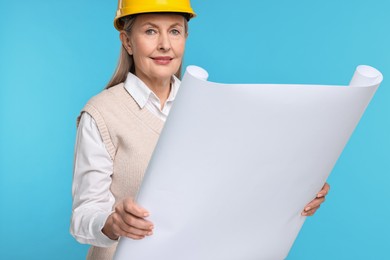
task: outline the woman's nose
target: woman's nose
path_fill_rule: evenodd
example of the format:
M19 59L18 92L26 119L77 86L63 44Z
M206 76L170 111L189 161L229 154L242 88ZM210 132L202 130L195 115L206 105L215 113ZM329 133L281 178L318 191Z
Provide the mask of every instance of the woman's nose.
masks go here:
M159 39L158 49L162 51L169 51L171 49L171 45L169 37L170 36L166 33L161 33Z

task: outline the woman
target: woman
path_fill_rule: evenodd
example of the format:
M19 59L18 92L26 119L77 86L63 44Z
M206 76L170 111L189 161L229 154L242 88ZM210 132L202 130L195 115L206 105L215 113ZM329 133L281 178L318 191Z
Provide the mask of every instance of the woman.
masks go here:
M82 111L79 120L76 144L73 187L73 211L71 227L71 233L79 242L93 245L88 254L88 259L111 259L115 251L117 239L122 235L134 239L140 239L153 234L153 223L147 220L149 213L132 200L137 192L152 153L179 86L179 75L188 32L188 21L195 15L188 1L168 0L164 1L152 0L120 0L114 24L119 31L122 44L119 64L113 77L104 91L90 100ZM308 204L302 215L312 215L323 201L330 187L326 183L318 197Z

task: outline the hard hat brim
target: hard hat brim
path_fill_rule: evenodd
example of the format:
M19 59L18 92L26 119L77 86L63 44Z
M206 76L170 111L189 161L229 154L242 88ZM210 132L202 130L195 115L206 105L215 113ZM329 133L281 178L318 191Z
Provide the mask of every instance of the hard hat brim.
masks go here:
M187 20L189 20L197 16L196 15L196 14L189 5L184 8L181 8L177 6L173 8L172 6L164 6L166 5L158 6L144 5L142 6L137 6L136 8L133 6L123 7L118 9L114 21L114 25L117 30L122 30L123 26L121 22L120 23L120 19L124 17L138 14L153 13L174 13L183 14L188 16Z

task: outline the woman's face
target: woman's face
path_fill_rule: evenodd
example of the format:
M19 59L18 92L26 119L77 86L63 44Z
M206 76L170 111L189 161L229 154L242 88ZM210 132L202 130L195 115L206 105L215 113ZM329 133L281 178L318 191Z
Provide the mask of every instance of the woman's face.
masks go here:
M187 35L185 27L185 21L183 16L174 14L143 14L136 17L129 39L129 53L133 56L135 67L135 73L139 78L145 82L168 80L177 72L181 64L184 52Z

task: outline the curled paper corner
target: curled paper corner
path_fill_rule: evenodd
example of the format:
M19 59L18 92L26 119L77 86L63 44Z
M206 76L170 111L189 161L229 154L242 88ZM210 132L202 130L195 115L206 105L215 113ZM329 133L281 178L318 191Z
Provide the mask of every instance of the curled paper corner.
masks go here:
M207 81L207 80L209 76L208 72L204 69L198 66L193 65L189 65L186 69L186 70L188 73L196 78L201 79L205 81Z
M358 65L356 69L354 74L350 82L349 86L360 87L365 87L369 86L378 85L382 82L383 78L383 76L381 72L375 68L367 65Z

